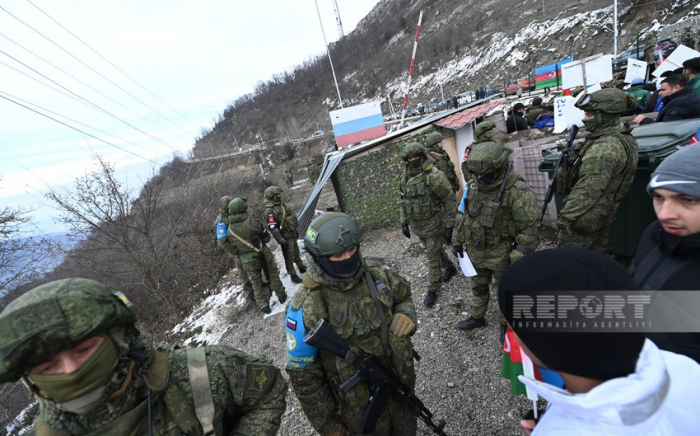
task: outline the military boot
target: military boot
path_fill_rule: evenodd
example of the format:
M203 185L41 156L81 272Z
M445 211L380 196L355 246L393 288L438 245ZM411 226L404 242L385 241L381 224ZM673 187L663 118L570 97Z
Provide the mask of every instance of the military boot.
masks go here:
M294 283L302 283L302 279L295 274L290 274L291 281Z
M460 321L456 324L458 329L464 331L468 331L477 328L483 328L486 324L485 319L481 319L470 317L466 320Z
M300 273L302 273L302 274L306 272L306 267L302 264L303 265L298 265L298 270L299 268Z
M286 294L285 294L280 297L278 297L280 304L284 304L286 302L287 298Z
M449 282L454 275L455 275L457 271L455 267L451 266L443 273L441 277L441 281L445 283Z
M425 297L423 302L424 306L428 308L432 308L434 306L435 302L437 299L437 295L436 293L432 291L428 291Z
M270 314L271 312L271 308L268 306L267 306L263 308L262 307L261 311L266 314Z

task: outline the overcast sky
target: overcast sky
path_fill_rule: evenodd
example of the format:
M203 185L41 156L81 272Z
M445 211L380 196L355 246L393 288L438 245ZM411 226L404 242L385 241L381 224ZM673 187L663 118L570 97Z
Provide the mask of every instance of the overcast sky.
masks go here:
M70 186L73 180L91 169L94 154L99 154L116 165L120 175L137 189L149 173L148 167L168 162L176 151L187 155L202 126L210 126L227 105L241 95L251 92L258 81L264 81L326 51L314 0L205 1L196 3L182 0L12 0L0 0L0 198L4 205L35 209L35 223L47 234L60 228L49 219L53 213L43 196L49 186ZM337 0L345 33L349 33L379 0ZM332 0L317 0L328 42L339 38ZM7 98L88 133L83 134L11 102ZM130 76L135 82L114 68L111 63Z

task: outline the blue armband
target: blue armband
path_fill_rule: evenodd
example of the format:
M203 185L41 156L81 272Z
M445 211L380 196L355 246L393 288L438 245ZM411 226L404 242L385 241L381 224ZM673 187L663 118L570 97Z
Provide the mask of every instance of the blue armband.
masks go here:
M225 222L219 222L216 227L216 232L217 240L219 240L227 238L227 226Z
M305 336L305 328L303 318L303 305L298 311L294 311L292 305L290 305L287 313L286 320L286 368L291 369L297 369L316 361L318 352L318 349L307 344L303 340Z

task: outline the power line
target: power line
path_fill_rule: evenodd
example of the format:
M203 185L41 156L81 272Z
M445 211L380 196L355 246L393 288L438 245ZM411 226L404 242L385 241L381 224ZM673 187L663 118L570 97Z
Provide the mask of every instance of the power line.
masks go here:
M109 116L110 116L143 134L173 150L174 151L178 151L169 145L153 136L104 109L81 96L31 67L27 65L10 55L1 50L0 52L20 64L53 83L70 93L84 102L83 104L87 104ZM0 63L9 67L23 74L22 72L0 61ZM38 82L44 84L44 83L40 81Z
M2 33L0 35L27 52L61 72L82 84L99 94L116 104L132 113L138 117L152 124L162 130L166 130L164 127L147 118L103 93L97 89L57 66L31 51ZM188 140L190 139L188 133Z
M157 110L141 100L119 85L115 82L93 68L91 67L64 48L43 34L8 11L4 7L0 6L1 11L2 10L27 27L51 43L99 76L111 83L122 91L153 111L168 119Z
M129 79L171 110L176 114L196 128L199 127L189 120L173 108L150 91L114 64L103 56L80 38L40 8L34 4L31 0L27 0L29 3L41 12L88 48L113 67ZM187 131L169 118L161 114L165 118L173 124L184 131Z
M0 94L3 94L7 96L16 100L35 107L44 111L60 117L72 122L83 126L118 140L129 143L143 149L143 146L136 143L116 136L81 122L63 115L51 110L8 93L0 90Z

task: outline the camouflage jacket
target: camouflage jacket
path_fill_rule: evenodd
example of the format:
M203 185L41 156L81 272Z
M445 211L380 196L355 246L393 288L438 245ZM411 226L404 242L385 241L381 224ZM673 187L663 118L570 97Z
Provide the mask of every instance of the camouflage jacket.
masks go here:
M265 221L271 234L279 244L285 244L287 239L297 239L297 235L298 221L296 216L292 210L284 204L279 202L267 202L265 212L264 210Z
M573 153L569 158L569 165L567 170L560 169L557 175L557 192L565 195L565 205L559 214L559 220L571 225L571 229L584 233L594 233L616 209L619 202L626 194L633 180L638 158L637 143L631 135L629 126L621 124L616 126L589 133L584 142L576 145Z
M267 229L258 221L253 219L246 212L228 216L228 239L231 244L236 255L240 255L243 263L246 264L256 260L263 243L269 242L271 237Z
M318 350L303 343L304 334L312 329L320 319L325 319L353 349L376 356L385 365L393 369L397 376L411 386L415 383L414 354L410 337L399 338L389 333L391 357L387 358L381 337L381 320L365 279L363 267L355 278L344 280L334 280L325 275L315 263L311 263L303 278L303 285L293 297L287 315L287 369L294 391L311 423L320 434L327 434L336 423L342 423L350 435L358 433L362 414L369 399L369 384L361 382L345 395L337 387L356 372L356 367L334 355ZM400 276L380 266L369 266L369 271L376 284L378 297L386 318L387 328L395 314L403 313L415 322L417 318L409 283ZM384 409L376 435L383 435L381 421L390 421ZM301 345L310 349L299 354Z
M105 406L98 407L83 415L57 411L46 402L41 401L34 428L30 434L38 436L64 436L75 435L106 436L149 435L148 397L149 385L151 390L151 423L154 436L203 436L203 429L196 415L192 387L190 381L186 350L165 346L157 351L147 369L139 373L120 396L110 401L111 409ZM280 425L280 419L286 408L285 399L287 384L277 368L261 360L235 349L223 347L204 347L205 352L212 398L215 410L213 419L214 435L221 436L275 435Z
M452 186L453 191L455 192L459 191L460 187L455 170L455 167L446 151L439 146L432 148L425 148L429 156L434 162L435 166L439 170L443 172Z
M528 125L534 125L534 124L537 119L539 115L543 113L543 109L541 106L537 105L536 106L532 106L528 108L525 115L525 119L527 120Z
M453 228L457 207L452 186L445 175L431 164L427 162L420 173L412 177L405 173L401 176L400 185L400 225L409 224L413 227L422 229L422 233L416 232L418 237L430 237L442 234L444 228Z
M232 245L228 239L228 237L220 238L217 237L217 246L222 249L228 256L233 258L236 255ZM214 227L215 235L217 235L217 231L219 223L224 223L228 227L228 214L226 213L220 212L217 216L214 222Z
M539 235L537 223L539 209L536 194L517 173L511 172L505 183L500 203L496 203L498 192L503 181L503 176L485 188L472 179L468 188L465 213L459 216L455 232L453 232L453 245L465 244L470 257L477 267L490 268L508 258L509 253L515 249L526 255L535 250L539 243Z

